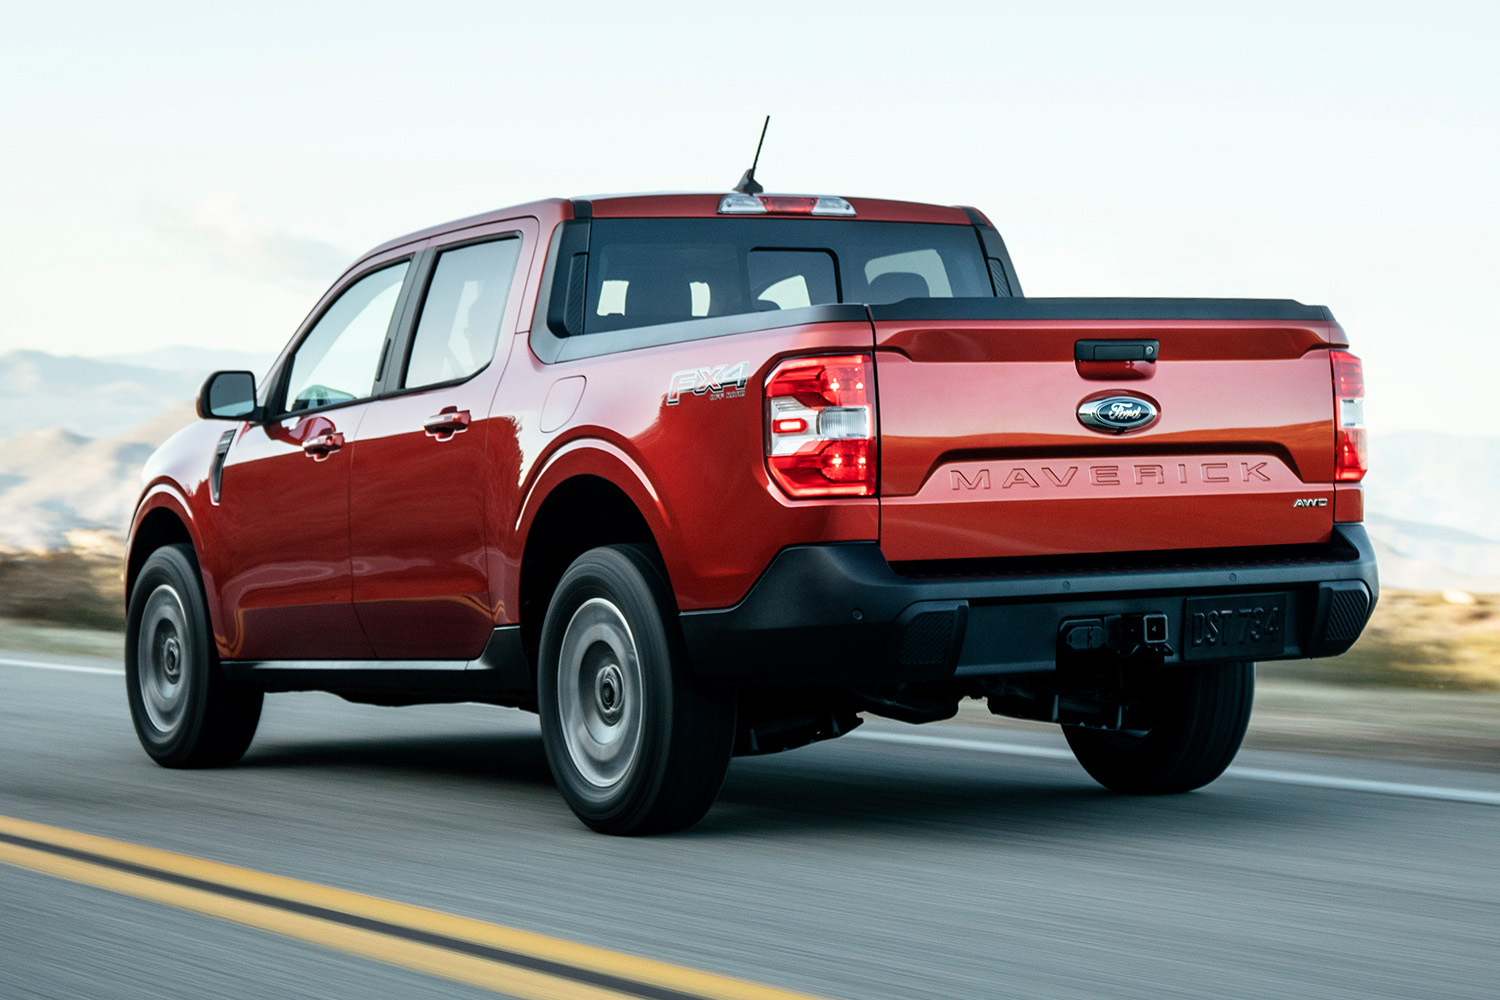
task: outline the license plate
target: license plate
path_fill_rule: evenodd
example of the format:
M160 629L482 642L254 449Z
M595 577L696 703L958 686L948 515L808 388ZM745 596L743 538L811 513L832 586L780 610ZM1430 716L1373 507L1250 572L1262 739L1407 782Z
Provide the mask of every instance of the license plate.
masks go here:
M1284 653L1286 641L1288 594L1252 594L1185 600L1183 623L1183 660L1241 658L1252 659L1260 655Z

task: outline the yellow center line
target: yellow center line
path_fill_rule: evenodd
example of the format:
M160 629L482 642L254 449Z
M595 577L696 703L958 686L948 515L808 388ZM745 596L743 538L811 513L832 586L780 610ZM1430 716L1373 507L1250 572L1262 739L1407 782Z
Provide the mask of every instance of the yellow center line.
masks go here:
M526 1000L619 1000L622 996L652 1000L814 1000L804 995L456 915L0 815L0 862L252 927Z

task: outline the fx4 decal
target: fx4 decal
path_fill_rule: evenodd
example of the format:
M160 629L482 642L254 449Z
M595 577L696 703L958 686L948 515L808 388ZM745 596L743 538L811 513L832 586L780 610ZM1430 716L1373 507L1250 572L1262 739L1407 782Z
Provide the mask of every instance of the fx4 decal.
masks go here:
M671 377L665 403L670 406L678 404L683 393L702 395L708 394L710 399L733 398L743 395L750 371L748 360L732 365L721 365L711 368L686 369L674 373Z

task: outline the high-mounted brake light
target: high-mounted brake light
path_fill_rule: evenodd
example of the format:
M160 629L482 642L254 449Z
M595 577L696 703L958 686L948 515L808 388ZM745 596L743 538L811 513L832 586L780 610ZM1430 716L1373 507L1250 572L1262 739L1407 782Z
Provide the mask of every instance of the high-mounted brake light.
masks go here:
M750 194L737 192L726 195L721 199L718 209L719 214L784 214L852 217L856 215L856 211L846 199L830 196L791 196Z
M830 357L802 358L786 361L774 370L765 383L767 418L767 463L771 477L790 497L849 496L874 496L876 487L872 362L867 354Z
M1363 401L1365 390L1361 359L1347 351L1335 350L1330 353L1336 403L1335 454L1335 480L1343 482L1357 482L1363 478L1368 468L1368 442L1363 420Z

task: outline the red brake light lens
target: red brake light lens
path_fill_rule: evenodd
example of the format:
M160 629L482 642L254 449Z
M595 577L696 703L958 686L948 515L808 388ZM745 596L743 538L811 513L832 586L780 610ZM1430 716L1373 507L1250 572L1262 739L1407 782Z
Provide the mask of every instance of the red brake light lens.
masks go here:
M1346 351L1331 351L1335 392L1339 398L1362 398L1365 393L1365 386L1361 359Z
M874 496L876 491L876 462L873 410L872 361L868 355L795 359L781 364L767 380L765 390L768 422L767 463L771 477L790 497L847 496Z
M768 213L807 214L811 214L817 201L817 197L768 196L758 198Z
M1330 352L1335 400L1335 480L1342 482L1359 482L1368 470L1368 438L1363 423L1363 402L1365 386L1361 359L1346 351L1336 350Z

